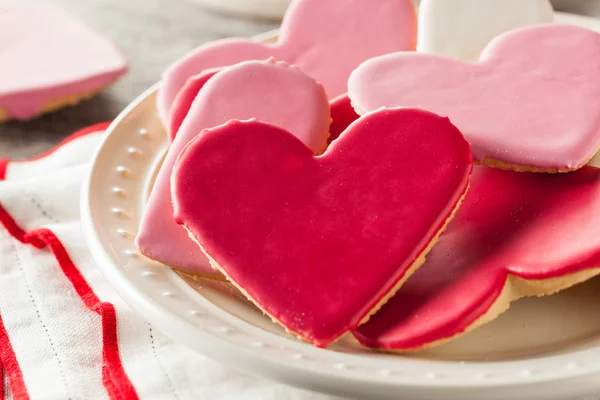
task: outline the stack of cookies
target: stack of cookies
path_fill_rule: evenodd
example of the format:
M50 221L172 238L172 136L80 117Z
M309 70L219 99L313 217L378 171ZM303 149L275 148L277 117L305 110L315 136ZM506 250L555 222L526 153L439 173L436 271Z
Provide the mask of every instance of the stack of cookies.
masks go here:
M553 11L547 0L423 0L418 17L411 0L348 0L343 4L319 0L294 0L286 15L278 43L266 44L236 39L205 44L176 62L165 72L157 107L171 139L171 147L158 174L136 240L139 250L149 258L204 279L226 280L277 323L302 339L324 348L344 335L353 335L365 347L390 351L414 351L438 345L491 321L521 297L550 295L600 274L600 169L587 165L600 147L600 33L553 22Z

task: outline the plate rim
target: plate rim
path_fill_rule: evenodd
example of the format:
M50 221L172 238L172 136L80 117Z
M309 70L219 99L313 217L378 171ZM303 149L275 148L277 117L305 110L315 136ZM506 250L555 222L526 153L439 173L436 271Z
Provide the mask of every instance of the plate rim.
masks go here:
M157 91L160 86L158 82L145 91L124 109L106 130L103 142L93 158L90 170L82 186L80 205L83 231L93 257L103 274L117 293L135 310L177 341L190 347L190 338L184 332L192 328L207 343L202 346L191 346L194 350L226 364L236 367L245 366L260 370L259 375L284 382L294 386L336 394L357 395L356 391L375 390L398 394L418 391L412 394L419 398L442 393L446 390L459 390L462 396L478 398L481 389L493 389L497 391L522 390L524 394L537 393L542 384L550 386L573 384L588 392L600 389L600 347L560 355L536 357L530 359L496 362L468 362L421 360L399 357L394 363L405 364L401 369L418 368L420 379L413 375L395 375L386 367L377 367L374 375L353 370L352 366L358 363L364 356L314 348L309 345L265 331L230 314L211 303L217 313L226 314L220 316L232 324L265 339L264 344L273 343L275 349L279 346L285 350L284 357L277 358L266 356L263 347L242 348L231 341L226 332L216 335L172 313L162 304L144 295L111 255L103 246L97 228L91 201L93 180L109 140L114 140L120 133L118 127L140 105ZM573 22L582 21L582 25L592 23L600 28L600 19L571 14L557 13L560 17ZM323 358L324 353L336 355L328 370L324 371L305 361ZM470 374L470 379L457 380L449 378L455 374L445 374L451 368L463 370L480 370L479 374ZM502 376L485 374L491 366L500 367L504 371L511 371ZM278 30L258 35L255 40L269 40L277 36ZM187 285L174 271L164 268L167 279L178 280ZM537 363L545 363L563 367L544 371Z

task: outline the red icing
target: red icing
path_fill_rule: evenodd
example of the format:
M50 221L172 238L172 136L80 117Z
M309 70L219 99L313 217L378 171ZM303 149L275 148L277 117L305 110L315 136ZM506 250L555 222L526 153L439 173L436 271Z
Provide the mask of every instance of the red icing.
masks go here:
M176 221L185 226L232 280L269 314L290 330L319 346L325 346L350 329L354 329L397 284L443 225L466 190L472 166L470 147L461 134L448 120L424 111L408 109L384 109L363 117L350 126L321 156L316 156L294 136L280 128L258 121L232 121L197 137L181 152L172 177L172 191Z
M508 274L531 280L559 277L600 265L600 169L586 167L576 172L558 175L509 172L476 166L471 182L471 187L460 210L427 258L425 265L419 269L383 308L356 332L356 337L366 346L403 350L418 348L458 334L483 315L495 301L502 290Z
M207 70L200 74L189 79L185 85L177 95L171 108L167 128L169 139L172 142L198 94L202 88L208 81L212 77L222 69L217 68Z
M331 115L332 121L330 128L330 135L328 142L330 143L339 137L340 134L345 131L350 124L359 118L358 114L355 111L348 96L345 94L336 98L330 102Z

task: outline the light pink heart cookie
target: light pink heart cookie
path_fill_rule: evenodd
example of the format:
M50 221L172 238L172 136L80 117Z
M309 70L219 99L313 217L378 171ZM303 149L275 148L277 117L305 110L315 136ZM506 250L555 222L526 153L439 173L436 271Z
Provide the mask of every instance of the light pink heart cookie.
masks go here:
M188 113L197 95L204 86L220 69L209 69L203 73L190 78L184 87L178 94L172 106L167 125L167 130L169 134L169 139L173 141L180 127ZM353 122L359 117L352 107L350 100L347 95L342 95L330 101L331 123L329 130L330 132L328 143L334 140Z
M192 104L170 148L158 175L142 219L136 243L141 253L152 259L197 275L214 277L219 276L210 266L206 258L195 243L190 240L185 231L173 221L173 207L171 201L170 182L173 166L181 150L194 138L206 129L216 127L230 120L255 118L275 125L292 132L315 153L320 153L326 148L330 121L328 100L322 86L295 67L269 60L244 62L224 69L217 73L204 84Z
M353 105L360 114L385 106L418 107L449 117L471 143L476 159L487 165L519 170L552 172L576 170L587 163L600 147L600 34L583 28L563 25L543 25L516 30L498 37L485 49L478 63L470 64L436 56L414 53L396 53L375 58L364 63L353 72L349 80L349 94Z
M416 14L412 0L346 0L342 2L317 0L295 0L289 8L282 24L279 41L273 44L258 43L245 39L229 39L208 43L194 50L172 65L163 75L163 85L158 96L158 109L162 120L166 123L173 100L189 78L208 69L230 65L247 60L262 60L272 57L297 65L324 86L330 100L346 92L347 79L354 68L364 61L372 57L397 51L414 50L416 45Z
M91 96L117 79L127 71L127 62L120 52L107 40L79 21L60 10L47 6L38 5L7 8L0 8L0 120L15 119L23 120L73 104Z

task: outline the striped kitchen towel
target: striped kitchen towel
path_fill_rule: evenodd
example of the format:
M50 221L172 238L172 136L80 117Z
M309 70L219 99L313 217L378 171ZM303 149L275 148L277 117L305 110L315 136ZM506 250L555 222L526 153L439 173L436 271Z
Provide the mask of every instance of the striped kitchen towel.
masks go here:
M249 376L218 364L172 341L143 320L118 297L101 274L90 255L82 232L79 213L80 188L94 152L100 144L107 124L99 124L78 132L45 155L26 161L0 161L0 284L0 378L0 399L181 399L261 399L324 399L329 398Z

